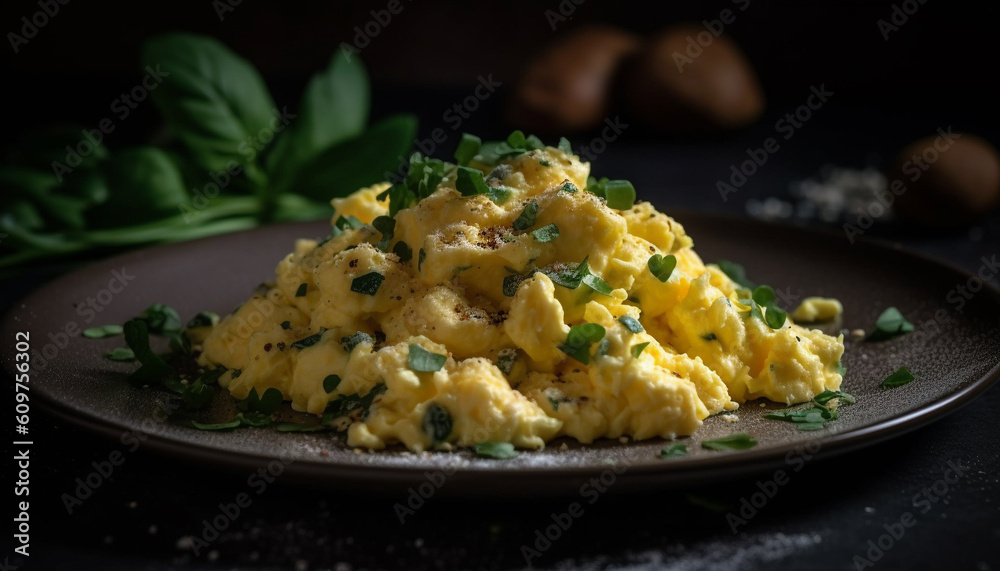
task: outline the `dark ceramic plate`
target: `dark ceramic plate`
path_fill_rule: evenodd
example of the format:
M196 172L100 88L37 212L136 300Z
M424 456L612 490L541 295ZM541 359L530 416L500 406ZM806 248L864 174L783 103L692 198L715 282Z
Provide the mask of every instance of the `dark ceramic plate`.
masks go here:
M123 322L156 301L174 306L185 319L201 309L225 313L246 299L256 284L273 278L273 269L297 237L320 237L329 231L325 223L281 225L134 252L109 259L53 281L18 304L2 323L4 368L11 373L14 333L29 332L31 348L42 358L32 360L31 392L60 418L117 440L143 439L146 447L203 463L255 470L281 457L285 476L346 488L399 490L429 482L445 494L524 495L574 491L595 475L617 481L616 490L669 486L731 477L796 464L817 456L827 457L898 436L952 412L984 391L1000 374L1000 292L986 286L960 307L949 292L970 280L970 274L891 246L862 241L852 244L842 235L767 224L752 220L683 212L674 216L686 226L704 260L733 259L745 265L751 278L783 290L787 305L808 294L839 298L846 307L842 322L835 329L871 328L879 312L895 304L918 327L915 333L880 343L848 339L844 363L848 370L843 388L857 397L857 404L842 409L839 419L818 432L801 432L793 424L763 419L764 412L779 405L750 402L739 409L736 423L720 416L711 418L687 441L689 456L665 460L656 457L664 441L629 442L605 441L585 446L557 441L544 450L504 461L481 459L467 452L414 455L400 449L358 454L331 433L287 433L253 428L227 432L200 431L162 417L172 398L168 394L129 387L123 376L136 365L107 361L103 353L124 343L120 337L95 341L78 336L81 327ZM700 441L740 432L753 434L760 445L747 451L724 453L701 449ZM917 378L901 388L882 389L879 382L903 365ZM437 469L450 475L443 480L426 475Z

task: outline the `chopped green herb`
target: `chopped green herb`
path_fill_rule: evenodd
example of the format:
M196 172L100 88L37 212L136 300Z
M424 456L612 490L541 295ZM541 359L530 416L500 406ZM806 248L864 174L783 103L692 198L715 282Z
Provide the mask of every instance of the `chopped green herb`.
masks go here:
M570 328L566 341L559 349L583 364L588 364L590 360L589 350L591 345L603 339L606 333L605 329L601 325L592 323L584 323Z
M173 378L175 372L160 356L153 352L149 344L148 329L147 323L140 319L133 319L123 324L123 332L126 343L133 352L137 360L141 363L141 367L127 378L130 383L137 386L161 384L166 378Z
M510 374L517 358L517 353L515 349L504 349L499 352L497 360L497 366L500 371L506 375Z
M213 389L198 379L185 387L181 394L182 399L185 404L185 408L192 410L203 408L212 402L215 393Z
M712 341L717 340L717 335L713 332L709 332L711 333L707 333L700 336L702 340L708 341Z
M119 347L111 350L105 354L105 357L113 361L134 361L136 358L135 353L131 349Z
M823 392L815 396L812 400L819 405L826 405L830 400L839 399L842 404L846 404L848 405L856 403L856 398L846 392L838 391L824 390Z
M899 310L895 307L889 307L876 319L875 330L869 335L868 340L873 341L879 341L889 339L893 337L911 332L915 329L914 324L906 320Z
M589 255L580 264L577 270L581 282L599 293L606 295L611 295L612 289L609 284L597 275L590 272L588 263Z
M243 426L258 427L267 426L271 424L271 420L270 415L259 412L241 412L236 415L236 419L240 421Z
M383 275L377 272L371 272L352 279L351 291L362 294L374 296L377 292L385 278Z
M395 184L378 196L379 200L389 199L389 216L394 217L398 211L415 205L418 201L431 195L445 177L451 171L450 165L441 160L423 157L420 153L413 153L409 160L409 170L403 181Z
M553 410L554 411L558 411L559 405L559 401L551 396L547 396L547 399L551 406Z
M631 346L631 353L633 357L638 360L644 350L651 342L646 342L638 344Z
M287 330L291 328L291 322L287 320L282 322L281 323L280 325L283 330Z
M776 306L768 306L764 312L764 322L772 329L780 329L785 323L787 316L786 312Z
M322 417L321 423L326 424L338 418L351 414L357 410L361 410L361 417L363 418L367 416L373 403L378 396L386 392L387 386L383 383L379 383L372 388L364 397L358 394L342 395L328 403Z
M520 286L530 275L517 274L513 274L504 277L502 284L502 290L504 295L508 297L512 297L516 294L517 290Z
M544 159L540 159L539 162L540 165L544 167L550 167L551 165L548 161Z
M677 261L675 256L671 254L664 256L659 254L655 254L648 259L647 265L651 273L661 282L667 282L676 266Z
M454 157L457 165L464 166L470 162L480 150L483 141L478 137L464 132L454 153Z
M324 390L327 394L334 392L341 382L341 378L337 375L333 374L324 378L323 385Z
M409 344L408 366L412 370L418 372L435 372L440 370L444 365L447 359L446 355L437 354L428 351L419 345L415 344Z
M619 210L630 210L634 204L636 197L636 192L633 186L629 181L623 180L611 180L606 183L604 190L608 207Z
M258 395L256 388L251 388L248 396L241 404L243 408L244 412L254 412L266 415L271 415L278 409L283 401L282 393L277 389L272 387L265 390L263 395Z
M219 315L212 312L203 311L196 314L187 324L186 328L191 329L202 327L215 326L219 321Z
M364 225L360 220L353 216L339 216L331 228L331 238L338 236L348 229L355 229L363 227Z
M579 189L572 183L567 181L560 187L560 191L571 193L578 192Z
M761 285L753 290L752 299L759 305L763 307L769 307L774 304L776 297L774 290L769 286L765 285Z
M607 338L603 338L598 344L596 352L596 356L602 357L607 355L610 350L610 342Z
M752 448L758 444L757 440L748 434L741 433L725 437L702 441L702 448L718 451L742 450Z
M512 443L506 442L482 442L475 445L475 451L478 456L486 457L496 459L509 459L519 456Z
M483 177L483 173L478 169L462 166L457 168L456 181L456 189L464 196L473 196L481 194L487 194L490 190Z
M422 247L419 251L418 256L418 272L421 271L422 264L426 257L426 253L425 251Z
M372 222L372 226L380 233L382 237L375 245L381 252L387 252L390 243L394 235L396 223L395 219L388 216L381 215L375 218Z
M290 347L301 349L307 348L312 346L319 342L326 330L325 328L321 328L319 332L308 336L292 343Z
M242 374L242 370L238 369L233 369L230 375L232 379L236 379L240 377Z
M84 338L97 339L119 335L124 331L121 325L106 325L104 326L94 327L83 330L82 334Z
M295 292L295 297L305 297L307 294L307 285L306 283L302 283L297 289L296 294Z
M558 149L564 153L569 155L573 154L571 143L565 137L561 137L558 143Z
M535 224L536 215L538 210L538 205L536 201L532 200L526 204L520 215L516 218L512 224L513 230L518 231L526 230Z
M838 361L834 366L834 370L843 377L846 376L847 369L846 368L842 363L842 361Z
M503 186L497 186L495 187L490 187L486 194L490 199L493 202L498 205L502 205L506 203L514 193L513 189Z
M392 250L399 258L400 262L408 262L412 257L412 250L404 241L398 241L394 246Z
M444 407L439 404L432 402L427 407L425 411L422 423L422 427L424 431L430 438L433 445L443 442L451 435L453 427L453 421L451 415Z
M158 334L162 334L170 332L178 332L182 330L182 323L176 310L171 307L164 304L157 303L151 306L142 312L138 318L146 323L147 327L149 333Z
M550 242L559 236L560 232L556 224L550 224L532 231L532 234L537 241L542 243L546 243Z
M457 277L459 274L472 268L473 266L469 265L465 265L467 266L459 266L453 269L452 276L453 279Z
M624 315L619 318L619 320L630 332L635 333L640 333L644 331L644 329L638 320L628 315Z
M659 457L663 459L675 458L687 455L688 451L686 445L682 443L675 443L663 447L659 453Z
M916 378L904 367L902 367L882 381L881 386L884 388L893 388L905 385L914 380Z
M367 333L359 331L349 336L341 337L341 344L345 351L349 354L353 352L354 348L363 343L374 345L375 339Z

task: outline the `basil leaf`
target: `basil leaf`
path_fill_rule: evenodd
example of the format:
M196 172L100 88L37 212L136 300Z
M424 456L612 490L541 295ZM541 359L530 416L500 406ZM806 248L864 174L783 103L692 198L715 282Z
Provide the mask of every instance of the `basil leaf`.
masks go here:
M453 421L451 415L443 406L432 402L427 407L425 411L422 423L422 427L424 431L430 438L433 445L443 442L451 435L453 428Z
M377 292L386 277L377 272L370 272L352 280L351 291L357 293L374 296Z
M826 405L830 400L839 399L842 404L854 404L856 401L855 397L845 392L839 391L824 390L823 392L815 396L812 400L819 405Z
M638 320L628 315L622 315L619 320L630 332L634 333L640 333L644 331L643 327Z
M296 172L292 180L275 182L279 190L290 190L314 200L326 202L332 197L345 196L362 187L371 185L375 181L382 180L386 172L396 172L399 167L399 156L406 156L416 135L417 120L411 115L395 115L376 123L359 136L335 144L327 148ZM393 217L397 211L390 211Z
M171 307L164 304L157 303L152 305L143 311L137 319L141 320L145 322L150 333L161 334L172 332L178 332L183 329L181 320L177 311Z
M142 366L127 378L130 383L137 386L161 384L166 378L173 376L174 371L164 360L151 349L149 343L148 330L146 322L139 319L133 319L123 324L123 330L125 341Z
M663 256L659 254L655 254L648 259L647 265L651 273L661 282L667 282L676 266L677 261L675 255L669 255Z
M532 234L537 241L542 243L546 243L550 242L559 236L559 229L556 224L550 224L532 231Z
M392 250L399 258L400 262L408 262L412 257L413 253L411 248L403 241L398 241L394 246Z
M868 340L875 341L885 340L900 335L914 331L915 327L911 322L907 321L900 311L895 307L889 307L876 319L875 330L869 335Z
M571 144L565 137L561 137L558 143L558 149L564 153L568 155L572 155L573 153L572 149Z
M754 289L752 295L753 300L763 307L769 307L774 304L776 297L774 290L770 286L762 285Z
M117 152L113 159L102 164L101 171L107 182L109 194L104 202L89 209L86 214L88 223L99 228L109 228L121 226L123 220L128 220L130 224L139 224L181 214L180 208L192 203L187 187L177 164L168 153L158 148L147 146L123 149Z
M463 166L457 167L456 180L456 189L464 196L473 196L481 194L487 194L490 189L485 182L483 177L483 173L477 169Z
M659 458L666 459L678 457L687 455L688 451L686 445L682 443L676 443L663 447L659 453Z
M84 338L97 339L119 335L124 331L121 325L106 325L104 326L94 327L83 330L82 334Z
M571 327L567 336L566 342L558 347L562 351L583 364L589 364L590 358L589 350L592 344L599 341L604 338L606 331L600 324L585 323L583 324Z
M522 211L512 224L512 229L516 231L521 231L526 230L535 224L535 221L538 209L538 205L536 201L532 200L526 204Z
M764 322L772 329L778 330L784 325L787 316L786 312L775 306L766 307L764 314Z
M409 368L416 372L435 372L440 370L444 365L447 359L446 355L437 354L428 351L419 345L415 344L409 344L408 364Z
M916 379L905 367L902 367L882 381L881 386L884 388L893 388L905 385Z
M702 441L702 448L717 451L727 451L742 450L752 448L758 444L757 440L748 434L742 433L725 437Z
M269 132L276 107L262 79L254 67L215 39L183 33L158 36L147 42L142 50L141 65L171 74L150 95L154 103L161 111L171 132L190 150L193 157L207 170L224 171L233 161L244 166L252 162L248 154L240 151L248 140L256 140L262 133Z
M467 133L463 133L454 154L454 157L457 165L464 166L468 164L475 156L479 152L482 142L480 138L476 136Z
M297 171L308 164L333 145L352 139L362 134L368 119L370 95L369 79L360 58L349 58L345 52L338 50L331 60L327 68L313 76L306 88L295 118L284 131L278 134L271 151L267 153L265 163L267 172L274 181L294 179Z
M372 388L364 397L358 394L342 395L328 403L324 412L321 422L326 424L338 418L351 414L357 410L361 410L361 418L365 418L369 413L372 406L376 398L386 392L387 386L383 383L379 383Z
M378 243L376 243L376 247L383 252L387 252L389 244L393 237L396 224L395 219L383 215L375 218L372 223L372 226L381 233L382 237Z
M474 449L478 456L496 459L509 459L519 456L512 443L506 442L482 442L475 445Z

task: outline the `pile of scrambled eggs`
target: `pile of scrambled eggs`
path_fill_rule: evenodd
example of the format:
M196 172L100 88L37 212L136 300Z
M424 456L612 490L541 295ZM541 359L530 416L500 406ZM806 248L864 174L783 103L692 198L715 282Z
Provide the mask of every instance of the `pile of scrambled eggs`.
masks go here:
M682 226L643 201L626 210L609 209L606 199L586 190L590 165L557 148L545 147L506 157L499 166L472 162L495 192L467 196L456 190L456 170L450 170L430 196L394 214L394 227L386 229L389 184L377 185L333 201L337 234L323 242L301 239L277 267L275 283L260 287L253 297L202 337L200 365L228 368L219 383L239 399L276 387L295 410L308 411L347 431L348 445L378 449L397 442L414 451L472 446L484 442L508 442L522 448L539 448L562 434L587 444L601 437L668 438L691 434L707 417L759 396L785 403L803 402L842 383L837 366L844 349L843 340L786 321L775 330L761 318L769 310L747 306L744 292L716 267L701 262ZM677 265L664 281L652 272L671 254Z

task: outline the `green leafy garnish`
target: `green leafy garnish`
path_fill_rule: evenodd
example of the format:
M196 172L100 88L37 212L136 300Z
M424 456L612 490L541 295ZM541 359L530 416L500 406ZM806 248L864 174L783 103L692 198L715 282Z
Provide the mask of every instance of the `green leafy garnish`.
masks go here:
M258 395L256 388L251 388L248 397L242 401L241 406L245 412L254 412L266 415L271 415L279 408L283 401L283 397L281 393L278 389L272 387L265 390L263 395Z
M295 295L295 297L304 297L307 295L307 291L308 287L306 283L302 283L297 289Z
M905 367L902 367L887 377L880 385L884 388L893 388L905 385L916 379Z
M562 184L559 190L564 192L573 193L577 192L579 189L571 182L567 181Z
M422 247L419 251L418 256L418 272L421 271L422 264L426 257L426 253L425 251Z
M608 207L620 210L627 210L631 209L635 202L636 194L634 187L628 180L610 180L605 177L598 179L591 177L588 178L587 191L592 193L605 199L607 203Z
M119 361L123 362L132 361L136 359L135 353L131 349L118 347L106 353L105 352L105 357L113 361Z
M384 215L375 218L372 222L372 226L379 231L382 237L375 245L380 251L387 252L389 244L393 237L396 223L395 219Z
M171 332L180 332L183 328L182 322L177 311L171 307L164 304L158 303L152 305L142 312L137 319L146 323L149 333L156 334L163 334Z
M468 164L475 156L479 152L482 142L479 137L467 133L463 133L454 154L454 157L457 165L464 166Z
M634 359L638 359L641 355L644 350L651 342L646 342L638 344L631 346L631 353Z
M486 457L496 459L510 459L518 456L518 452L515 449L514 445L508 442L482 442L475 445L474 449L478 456Z
M333 374L324 378L323 385L324 390L327 394L334 392L341 382L341 378L337 375Z
M432 446L445 441L451 435L453 427L453 421L451 415L444 407L439 404L432 402L427 407L425 411L422 423L422 427L424 431L431 439Z
M392 251L398 256L401 262L407 262L411 259L413 253L411 248L403 241L398 241L394 246Z
M751 448L758 444L757 440L748 434L743 433L733 435L709 440L702 441L702 447L706 449L717 451L728 451L743 450Z
M200 379L186 386L181 395L187 409L193 410L205 407L212 402L215 393L213 389L207 385Z
M879 341L888 339L914 331L915 327L912 323L906 320L899 310L895 307L889 307L876 319L875 330L869 335L868 339L872 341Z
M666 459L684 456L688 454L687 446L682 443L675 443L663 447L659 453L659 458Z
M525 153L530 151L544 148L544 144L535 135L526 136L519 130L510 134L505 141L491 141L483 143L475 159L485 164L494 165L507 158Z
M130 383L137 386L161 384L165 379L174 377L174 371L164 360L151 349L148 336L149 330L146 322L140 319L134 319L124 323L123 330L126 343L142 366L127 378Z
M567 336L566 342L558 347L561 350L571 357L584 364L589 364L590 358L590 346L604 338L606 331L601 325L592 323L585 323L571 327Z
M319 332L313 334L292 343L290 347L301 349L307 348L312 346L319 342L326 330L325 328L321 328Z
M374 296L377 292L385 278L383 275L377 272L371 272L352 279L351 291L362 294Z
M481 194L487 194L490 190L483 177L483 173L477 169L463 166L459 166L457 170L455 185L458 191L464 196L473 196Z
M700 336L702 340L708 341L712 341L717 340L717 336L714 332L710 332L710 333L703 334Z
M628 315L624 315L619 318L620 322L631 332L636 334L644 331L644 329L639 321L632 317Z
M826 427L826 424L838 418L837 410L827 406L831 400L838 399L841 405L853 405L856 401L854 397L846 392L825 390L813 398L809 406L796 408L791 407L770 412L763 417L767 419L784 421L795 423L798 429L804 431L819 430Z
M676 266L677 262L676 257L671 254L664 256L658 254L654 254L648 260L647 265L651 273L661 282L666 282L670 277Z
M321 420L324 425L338 418L349 415L356 411L361 410L361 418L365 417L369 414L370 408L377 397L386 392L387 386L383 383L379 383L372 388L366 395L362 396L358 394L342 395L328 403Z
M559 229L556 224L550 224L532 231L532 234L537 241L542 243L546 243L550 242L560 235Z
M280 325L283 330L287 330L291 328L291 322L287 320L282 322L281 323Z
M437 354L428 351L419 345L415 344L409 344L408 364L409 368L416 372L435 372L440 370L444 365L447 359L446 355Z
M367 333L359 331L349 336L341 337L341 345L348 354L352 353L355 347L362 343L368 343L374 345L375 339Z
M535 224L536 215L538 210L538 204L533 200L527 203L522 211L512 224L513 230L518 231L526 230Z
M82 335L87 338L94 339L104 338L119 335L124 331L121 325L106 325L104 326L94 327L83 330Z
M847 368L842 363L842 361L838 361L834 366L834 370L843 377L846 376Z

